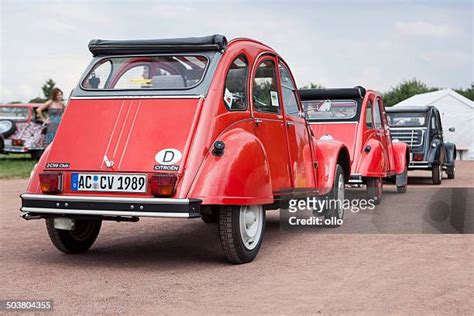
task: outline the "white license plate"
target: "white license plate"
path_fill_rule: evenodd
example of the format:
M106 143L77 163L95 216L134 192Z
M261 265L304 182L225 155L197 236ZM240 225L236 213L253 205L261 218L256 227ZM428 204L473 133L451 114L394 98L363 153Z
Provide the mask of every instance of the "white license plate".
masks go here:
M147 176L144 174L100 174L78 173L72 173L71 178L71 187L72 191L91 191L114 192L130 192L137 193L146 192L147 182Z

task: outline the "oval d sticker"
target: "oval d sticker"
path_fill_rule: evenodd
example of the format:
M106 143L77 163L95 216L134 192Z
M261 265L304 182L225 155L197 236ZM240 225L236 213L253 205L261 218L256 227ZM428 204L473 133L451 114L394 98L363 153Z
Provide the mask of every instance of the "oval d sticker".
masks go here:
M165 165L172 165L177 163L181 160L182 156L181 152L178 150L170 148L166 149L164 149L159 152L155 155L155 159L158 164Z

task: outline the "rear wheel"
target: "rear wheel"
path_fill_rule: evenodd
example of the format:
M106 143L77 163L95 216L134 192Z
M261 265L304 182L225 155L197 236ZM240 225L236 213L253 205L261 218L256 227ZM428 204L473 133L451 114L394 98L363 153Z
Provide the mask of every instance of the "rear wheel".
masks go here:
M337 227L342 226L338 223L343 220L344 214L344 209L345 187L345 183L343 171L342 167L340 165L336 165L336 168L334 180L333 187L329 195L329 200L336 205L332 205L328 211L325 215L325 220L330 220L331 224L325 226L332 227Z
M455 177L455 167L454 165L452 166L448 166L446 171L447 173L448 180L449 179L454 179Z
M376 177L371 177L367 178L367 198L373 200L375 205L379 205L381 203L383 191L383 182L382 178Z
M66 230L56 229L54 226L54 218L46 218L46 224L49 236L54 246L59 250L65 253L72 254L84 252L88 250L94 243L100 231L102 220L75 220L74 230Z
M221 206L219 214L219 232L221 244L226 257L231 263L239 264L251 262L256 256L261 246L265 227L265 212L261 205L250 205L246 206Z
M406 193L407 189L407 174L408 172L406 168L405 170L402 174L395 176L398 177L399 177L403 179L403 181L400 181L404 183L403 185L397 185L397 192L400 193ZM398 182L397 180L396 183Z
M433 184L437 185L441 184L442 180L442 168L441 164L433 164L432 169L432 180Z

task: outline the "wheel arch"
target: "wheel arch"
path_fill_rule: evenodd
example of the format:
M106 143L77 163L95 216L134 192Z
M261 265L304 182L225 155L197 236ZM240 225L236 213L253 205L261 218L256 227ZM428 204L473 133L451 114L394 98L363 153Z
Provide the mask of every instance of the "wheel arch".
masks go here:
M273 197L270 170L269 164L264 147L260 140L251 132L239 127L223 132L216 140L224 142L225 146L224 153L220 156L213 154L211 148L209 151L195 178L188 194L188 197L202 199L204 205L243 205L270 204L274 202Z

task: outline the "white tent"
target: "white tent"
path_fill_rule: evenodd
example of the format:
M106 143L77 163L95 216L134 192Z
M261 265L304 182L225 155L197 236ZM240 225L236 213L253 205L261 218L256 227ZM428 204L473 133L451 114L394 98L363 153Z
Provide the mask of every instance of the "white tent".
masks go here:
M441 114L444 136L446 140L455 143L458 150L458 160L459 158L459 150L462 150L462 159L474 160L474 102L450 89L447 89L416 95L401 102L395 105L395 107L402 106L424 106L433 105L437 107ZM455 127L455 132L449 132L448 128Z

